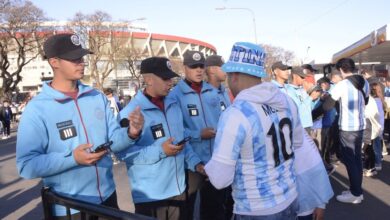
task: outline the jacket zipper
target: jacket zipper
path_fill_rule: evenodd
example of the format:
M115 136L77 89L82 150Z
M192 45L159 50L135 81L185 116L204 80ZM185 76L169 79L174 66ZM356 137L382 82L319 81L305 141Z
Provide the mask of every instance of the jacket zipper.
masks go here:
M177 187L180 194L181 192L180 187L178 181L178 175L177 166L177 162L176 155L174 156L175 162L175 172ZM167 124L168 128L169 135L171 138L171 133L170 128L166 115L165 108L163 112L162 110L164 117L164 118Z
M75 104L79 114L82 126L83 126L83 128L86 138L88 144L89 144L89 140L88 135L83 119L77 100L78 99L74 99ZM99 175L96 163L94 164L95 168L97 181L97 188L101 202L103 202L103 200L100 189ZM82 95L81 93L80 96Z
M202 95L198 94L200 101L201 107L203 112L203 116L204 122L206 126L207 128L208 126L206 120L205 112L204 109L201 96ZM207 140L209 141L209 150L211 156L212 154L211 139Z

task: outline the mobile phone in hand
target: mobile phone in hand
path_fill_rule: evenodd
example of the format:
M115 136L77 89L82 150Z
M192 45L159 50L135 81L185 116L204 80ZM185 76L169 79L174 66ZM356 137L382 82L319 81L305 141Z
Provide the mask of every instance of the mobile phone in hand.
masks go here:
M189 137L186 137L182 140L177 143L176 145L182 145L189 141L191 138L191 136L187 136Z
M98 153L102 151L110 149L110 147L113 143L113 141L108 141L110 142L107 142L98 146L94 151L91 152L93 153Z

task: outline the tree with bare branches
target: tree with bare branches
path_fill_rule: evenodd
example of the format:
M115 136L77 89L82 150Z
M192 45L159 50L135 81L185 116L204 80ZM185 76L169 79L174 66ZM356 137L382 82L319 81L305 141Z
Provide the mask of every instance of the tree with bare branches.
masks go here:
M107 77L117 68L120 51L127 39L125 39L119 36L127 26L127 22L111 22L111 16L104 12L98 11L92 14L87 14L77 13L72 20L70 28L80 35L80 37L87 43L86 47L94 53L88 57L88 65L91 76L95 83L97 88L103 90L103 85Z
M267 55L266 56L266 64L265 62L266 71L269 73L271 73L271 68L272 64L278 61L282 61L283 63L287 63L291 65L294 60L296 59L294 54L292 51L284 50L286 49L280 47L276 47L272 45L267 44L263 44L262 46L264 49Z
M21 73L24 66L25 66L41 54L42 48L42 43L46 36L39 32L40 24L45 18L43 11L35 6L31 1L13 1L1 0L0 3L0 73L2 80L2 88L0 96L4 96L11 98L12 91L16 91L18 83L22 80Z
M136 49L132 42L132 40L130 43L123 47L120 51L118 59L122 60L122 65L124 65L125 69L129 71L130 77L133 82L135 81L138 88L141 88L141 79L140 74L137 68L140 64L143 58L144 59L147 55L143 53L142 53L140 49Z

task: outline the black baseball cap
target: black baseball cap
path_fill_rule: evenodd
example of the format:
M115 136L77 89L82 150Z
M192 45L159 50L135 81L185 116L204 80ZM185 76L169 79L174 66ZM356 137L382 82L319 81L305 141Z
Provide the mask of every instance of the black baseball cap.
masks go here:
M208 56L205 61L205 67L216 66L220 67L225 63L223 57L218 55L210 55L212 56Z
M307 93L310 95L312 92L317 91L322 91L322 87L321 89L320 85L314 85L309 89L308 89Z
M299 66L294 66L296 67L292 67L292 69L291 73L294 74L298 75L304 78L307 76L303 71L303 70L304 69Z
M305 64L301 66L303 69L307 69L311 71L312 72L317 72L318 70L313 68L312 65L309 64Z
M203 54L199 51L186 51L183 55L183 64L187 66L190 66L198 64L205 64L205 58Z
M327 77L323 77L317 80L318 85L319 84L326 83L330 84L330 79Z
M285 70L292 69L292 67L288 65L283 64L281 61L280 61L273 63L271 67L272 71L276 70L274 69L279 69L284 71Z
M82 48L80 39L78 35L66 33L67 34L60 34L54 35L50 37L45 41L44 46L44 54L45 52L44 58L47 59L55 57L66 60L75 60L80 58L88 54L92 54L92 52L86 49Z
M162 57L152 57L144 59L141 63L140 72L142 74L144 74L151 73L165 80L168 79L175 78L173 77L178 77L179 75L172 71L172 67L171 63L168 58Z

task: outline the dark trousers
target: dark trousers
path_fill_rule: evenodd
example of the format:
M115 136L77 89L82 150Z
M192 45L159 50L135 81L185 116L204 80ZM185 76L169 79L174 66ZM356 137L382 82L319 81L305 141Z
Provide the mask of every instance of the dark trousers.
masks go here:
M341 157L341 149L340 136L340 132L338 124L338 116L336 116L324 139L324 142L325 148L329 155L331 155L335 154L339 160ZM327 162L331 162L329 157L329 161Z
M375 159L375 166L381 166L382 164L382 160L383 156L382 155L383 145L383 141L381 137L378 137L374 139L372 144L373 146L374 153Z
M359 196L363 193L362 188L362 182L363 174L361 149L362 147L363 134L363 130L359 131L344 131L340 130L341 155L341 161L345 164L347 171L349 179L350 185L350 189L351 193L355 196Z
M364 168L367 169L371 169L375 167L375 156L372 141L371 144L365 144L363 145L364 157Z
M206 182L206 177L200 174L189 171L187 172L188 186L187 191L188 195L188 199L187 203L189 212L189 219L193 219L195 203L197 192L198 189L200 193L200 219L205 220L220 220L231 219L232 215L233 204L233 200L231 196L231 190L229 190L230 187L223 189L219 190L214 187L208 180Z
M320 146L321 144L321 150L320 152L323 159L325 161L326 161L329 165L331 161L330 160L331 153L329 147L330 147L327 143L327 138L329 138L331 137L328 137L330 128L328 127L326 128L322 128L321 131L321 141Z
M186 209L186 197L184 192L180 195L176 196L164 200L151 202L141 203L135 203L135 213L156 218L160 220L185 220L187 216Z
M384 130L384 140L390 143L390 119L385 119Z
M114 191L114 193L109 196L105 201L100 204L101 205L113 208L119 209L118 203L117 202L117 198L116 191ZM80 211L79 213L78 213L71 215L71 220L82 220ZM86 219L90 220L94 220L103 219L101 218L96 217L98 216L91 215L86 215ZM58 216L53 219L57 220L66 220L68 219L67 216Z
M9 136L10 134L10 129L11 121L7 120L2 121L3 123L4 131L4 135L5 135Z
M309 214L311 215L301 216L297 216L297 220L313 220L313 214Z

